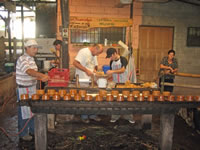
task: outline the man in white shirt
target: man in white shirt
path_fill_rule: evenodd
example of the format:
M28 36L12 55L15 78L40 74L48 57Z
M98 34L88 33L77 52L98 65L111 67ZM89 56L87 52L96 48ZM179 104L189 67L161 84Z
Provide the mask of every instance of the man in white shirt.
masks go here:
M90 47L87 47L80 50L74 60L73 64L76 68L76 75L79 75L79 79L90 79L98 69L98 67L97 56L103 52L103 48L101 44L95 44ZM91 116L85 115L81 115L82 120L86 123L89 123L89 118L98 121L100 121L100 118L96 117L96 115L89 115Z

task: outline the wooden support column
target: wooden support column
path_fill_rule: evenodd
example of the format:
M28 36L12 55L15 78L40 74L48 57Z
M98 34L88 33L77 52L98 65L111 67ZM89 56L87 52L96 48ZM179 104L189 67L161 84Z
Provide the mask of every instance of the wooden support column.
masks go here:
M47 150L47 114L37 114L36 112L35 117L35 121L34 119L35 125L35 149L38 150Z
M160 136L161 134L160 139L160 149L163 150L170 150L172 149L173 137L174 123L175 115L173 114L161 114L160 121L160 133L161 131Z
M142 128L145 129L151 129L152 125L152 114L144 114L146 115L142 115L141 124L142 124Z

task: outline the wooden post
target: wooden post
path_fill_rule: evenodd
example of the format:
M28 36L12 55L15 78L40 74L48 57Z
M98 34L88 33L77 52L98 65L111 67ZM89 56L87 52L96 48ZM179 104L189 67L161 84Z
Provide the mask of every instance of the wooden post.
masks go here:
M141 124L142 124L142 128L145 129L151 129L152 125L152 114L144 114L146 115L142 115Z
M45 114L37 114L36 112L35 117L35 121L34 119L35 123L35 149L38 150L47 150L47 115Z
M161 114L160 121L160 132L161 132L160 136L161 134L160 139L160 149L163 150L170 150L172 149L173 137L174 121L175 115L173 114Z

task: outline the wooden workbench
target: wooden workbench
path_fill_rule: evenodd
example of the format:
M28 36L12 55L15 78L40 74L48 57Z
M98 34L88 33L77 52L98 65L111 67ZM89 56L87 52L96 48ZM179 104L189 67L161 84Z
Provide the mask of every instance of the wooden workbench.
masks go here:
M115 102L117 101L110 102L104 101L100 102L92 101L65 101L61 100L57 101L51 100L47 101L37 100L39 101L26 100L20 102L20 105L29 105L31 108L33 113L35 113L35 146L36 150L47 150L47 114L89 114L87 115L94 114L98 115L125 114L160 114L160 150L171 150L172 148L173 139L174 119L176 114L180 108L194 108L200 106L200 102L170 102L166 101L162 102L157 101L151 102L146 101L140 102L137 101L131 102L126 101L122 102Z

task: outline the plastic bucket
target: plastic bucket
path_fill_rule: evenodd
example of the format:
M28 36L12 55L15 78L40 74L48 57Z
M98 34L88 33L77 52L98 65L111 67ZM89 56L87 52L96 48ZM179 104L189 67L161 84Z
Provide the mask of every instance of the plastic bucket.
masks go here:
M105 75L107 71L110 70L110 66L106 65L105 64L102 68L102 69L104 72Z

